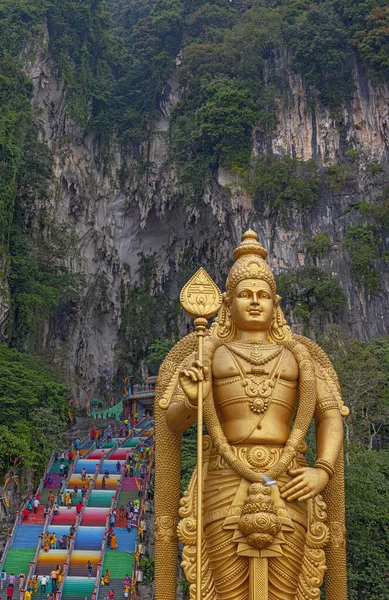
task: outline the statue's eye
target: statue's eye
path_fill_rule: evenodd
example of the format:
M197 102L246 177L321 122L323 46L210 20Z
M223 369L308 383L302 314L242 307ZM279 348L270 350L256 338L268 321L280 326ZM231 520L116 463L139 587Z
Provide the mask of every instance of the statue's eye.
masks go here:
M241 298L246 298L248 297L248 293L246 292L241 292L239 296Z

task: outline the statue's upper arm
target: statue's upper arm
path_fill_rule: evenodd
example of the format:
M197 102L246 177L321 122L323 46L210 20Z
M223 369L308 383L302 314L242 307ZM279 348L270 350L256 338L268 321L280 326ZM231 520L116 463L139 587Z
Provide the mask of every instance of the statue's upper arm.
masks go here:
M317 401L315 411L315 419L319 418L326 413L334 410L339 411L340 407L336 395L336 391L328 376L322 367L315 362L316 387L317 391Z

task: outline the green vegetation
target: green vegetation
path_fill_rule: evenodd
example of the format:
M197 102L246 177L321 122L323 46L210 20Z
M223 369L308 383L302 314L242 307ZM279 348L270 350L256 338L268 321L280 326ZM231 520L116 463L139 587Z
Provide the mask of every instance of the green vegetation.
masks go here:
M388 40L389 6L388 0L335 0L334 4L351 34L350 43L356 50L360 57L368 63L372 73L378 80L387 79L389 72L389 64L387 48Z
M344 164L339 163L327 167L324 172L324 177L325 181L334 192L340 192L347 182L355 178L355 171L349 167Z
M340 316L346 304L346 297L341 284L332 276L324 270L314 266L308 266L292 270L277 276L277 289L282 298L282 305L286 313L304 324L305 328L310 327L322 327L328 316Z
M354 89L348 39L349 35L339 16L334 9L331 2L319 3L311 3L309 8L294 19L294 23L287 28L287 40L294 51L294 67L297 72L302 73L307 83L314 87L318 94L321 102L333 110L339 109L344 100L350 98Z
M324 232L323 234L319 234L312 237L305 243L305 247L307 254L313 258L322 258L327 255L331 248L332 244L328 234Z
M343 243L343 248L348 251L350 258L350 271L358 283L364 286L370 294L374 294L378 291L380 283L380 274L375 263L379 256L380 237L375 232L371 226L356 225L348 227Z
M319 180L319 170L316 162L312 160L304 162L294 158L284 157L278 160L267 158L258 159L252 171L249 189L254 199L256 209L260 212L267 210L270 215L274 214L284 216L293 208L308 209L318 200Z
M350 410L350 415L345 420L346 450L346 475L348 575L348 591L350 600L358 600L363 597L384 600L387 594L387 566L389 515L387 503L383 501L389 492L388 449L389 417L389 338L377 339L367 343L345 337L339 327L331 327L318 341L328 353L339 376L343 399ZM373 563L375 568L371 569Z
M118 377L126 376L129 372L134 377L134 381L142 381L142 368L146 362L146 356L151 366L157 369L164 357L164 353L171 348L169 341L160 341L174 339L178 336L177 321L178 301L170 299L158 286L156 279L155 260L153 256L147 257L142 256L138 282L131 287L128 292L123 287L122 294L122 334L121 351L118 369Z
M41 358L31 355L24 354L0 344L0 398L2 419L0 429L0 475L4 475L7 469L17 457L20 457L20 464L39 472L43 470L54 448L62 447L67 423L67 406L68 388L62 384L60 375Z
M157 375L160 367L164 359L176 342L178 340L170 341L164 341L158 339L151 343L148 356L146 360L147 365L148 369L150 375Z
M196 424L183 433L181 464L181 493L184 493L188 485L196 464L197 432Z
M380 203L371 203L366 201L362 203L359 208L363 216L374 222L374 224L377 228L381 229L385 232L389 232L389 189L384 189L384 197Z
M144 557L140 559L139 564L140 568L143 572L145 577L145 581L146 585L151 585L154 580L154 567L155 569L154 559L150 557Z

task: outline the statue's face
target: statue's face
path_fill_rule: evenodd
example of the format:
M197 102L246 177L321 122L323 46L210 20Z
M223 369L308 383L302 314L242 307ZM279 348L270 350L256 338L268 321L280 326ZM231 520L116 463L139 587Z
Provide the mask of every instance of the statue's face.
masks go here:
M237 328L241 330L264 331L268 330L272 322L274 309L272 290L267 282L257 279L247 279L238 283L235 289L233 299L230 307L232 319Z

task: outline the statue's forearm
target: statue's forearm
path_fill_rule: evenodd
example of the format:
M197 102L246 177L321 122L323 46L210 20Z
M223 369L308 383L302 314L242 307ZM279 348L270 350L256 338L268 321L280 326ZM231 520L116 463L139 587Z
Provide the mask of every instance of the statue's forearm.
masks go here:
M317 421L317 458L327 461L335 466L343 443L343 424L342 419L338 410L330 410Z
M188 407L184 402L172 402L169 407L167 411L166 416L167 424L170 430L177 433L181 433L187 430L195 421L197 417L197 411Z

